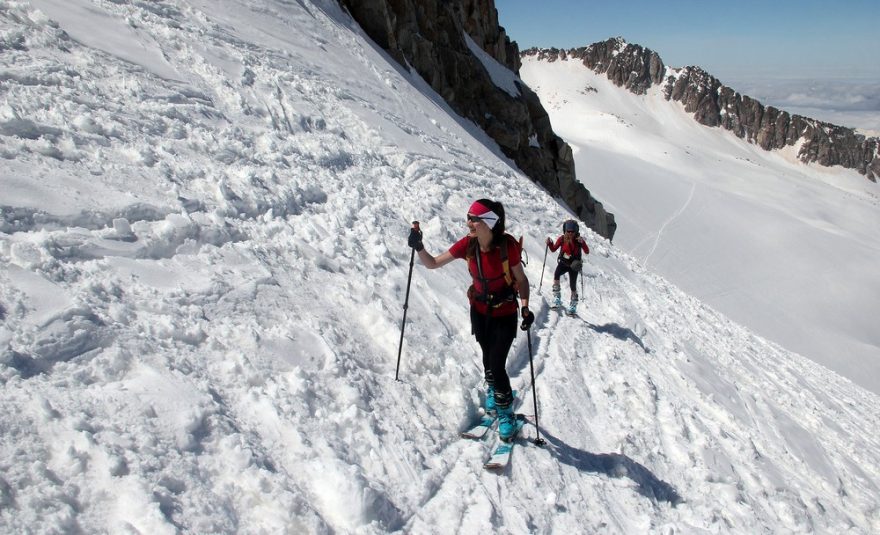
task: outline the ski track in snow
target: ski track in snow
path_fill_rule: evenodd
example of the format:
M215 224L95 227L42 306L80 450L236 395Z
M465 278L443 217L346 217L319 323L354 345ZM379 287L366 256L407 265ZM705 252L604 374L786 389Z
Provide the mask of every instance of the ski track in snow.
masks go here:
M414 267L399 382L394 377L409 254L405 241L410 220L421 220L427 248L437 254L464 233L464 210L478 196L498 197L507 207L513 234L525 234L533 289L539 282L544 229L556 228L568 213L507 163L469 122L454 116L421 79L404 72L363 38L332 0L114 3L75 1L0 4L2 62L0 250L0 531L7 533L556 533L870 533L880 531L880 453L877 397L796 355L768 343L688 297L591 232L579 317L548 311L546 296L535 294L532 346L536 384L532 386L526 337L520 332L508 363L522 412L534 417L532 389L536 387L543 448L531 444L536 429L527 425L506 473L484 471L490 443L457 438L482 403L481 364L469 329L464 262L434 272ZM133 29L131 47L119 56L76 40L90 11Z
M688 197L682 206L669 218L663 222L656 234L652 248L644 258L642 262L643 267L647 265L651 257L657 249L662 238L663 233L668 225L680 217L688 207L693 199L694 193L696 189L696 183L692 183ZM635 249L639 248L637 245Z

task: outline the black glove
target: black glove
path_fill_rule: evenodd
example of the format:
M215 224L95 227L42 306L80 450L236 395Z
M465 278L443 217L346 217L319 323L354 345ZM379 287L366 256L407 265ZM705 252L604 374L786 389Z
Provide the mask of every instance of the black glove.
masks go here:
M408 243L409 247L413 248L418 252L424 249L422 241L422 232L413 227L410 232L408 239Z
M533 323L535 318L533 313L530 311L528 306L523 306L521 309L521 313L523 320L521 326L521 330L528 330Z

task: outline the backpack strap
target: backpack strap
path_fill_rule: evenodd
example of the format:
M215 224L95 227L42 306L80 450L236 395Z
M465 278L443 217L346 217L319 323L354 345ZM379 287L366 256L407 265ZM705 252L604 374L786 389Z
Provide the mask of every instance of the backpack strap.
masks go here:
M513 287L514 291L518 293L518 289L516 287L515 280L511 273L509 262L508 247L508 239L515 240L513 236L506 234L505 239L502 243L500 252L502 264L504 272L505 281L507 285ZM520 262L525 264L523 257L524 250L523 247L523 237L521 236L518 241L520 253Z
M468 289L468 298L487 303L492 308L499 306L503 303L512 299L515 300L518 294L518 290L511 272L509 262L508 243L507 239L513 239L511 235L506 235L499 248L503 270L503 274L490 280L496 280L503 276L505 283L505 290L495 294L489 294L489 287L490 279L486 278L483 272L481 255L478 249L478 244L474 256L467 259L475 259L477 271L477 275L483 286L483 290L482 295L476 295L474 285Z
M506 235L501 245L501 258L505 281L508 286L513 286L513 278L510 271L509 261L508 254L508 242Z
M508 239L515 239L510 234L505 234L505 238L500 245L500 257L504 274L504 278L507 285L515 288L514 279L512 275L509 262L508 243ZM481 264L478 249L475 255L477 263L477 267L480 278L486 282L489 280L483 277ZM523 238L520 238L519 242L521 252Z

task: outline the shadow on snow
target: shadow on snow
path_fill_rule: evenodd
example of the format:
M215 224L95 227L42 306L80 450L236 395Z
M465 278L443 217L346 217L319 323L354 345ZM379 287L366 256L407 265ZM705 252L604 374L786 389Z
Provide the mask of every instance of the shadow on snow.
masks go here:
M642 495L658 501L665 501L675 506L685 501L678 493L673 486L657 478L649 469L625 455L616 453L596 454L576 449L542 429L541 434L547 440L548 450L557 457L559 461L574 467L581 471L604 474L613 478L628 477L637 485L637 491Z
M582 320L587 324L587 326L598 333L608 334L622 341L631 341L638 345L647 355L651 350L646 347L640 337L635 334L631 329L622 326L616 323L609 323L602 325L596 325L586 320Z

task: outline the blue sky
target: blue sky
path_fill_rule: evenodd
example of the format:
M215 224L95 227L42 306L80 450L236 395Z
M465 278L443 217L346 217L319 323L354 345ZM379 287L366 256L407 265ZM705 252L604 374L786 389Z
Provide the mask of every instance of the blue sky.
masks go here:
M501 25L505 27L509 36L523 49L535 46L567 48L583 46L615 36L622 36L629 42L639 44L658 52L666 65L675 67L698 65L722 80L750 78L794 78L817 79L842 78L880 78L880 0L738 0L726 3L689 0L666 2L642 0L590 2L579 0L495 0Z

